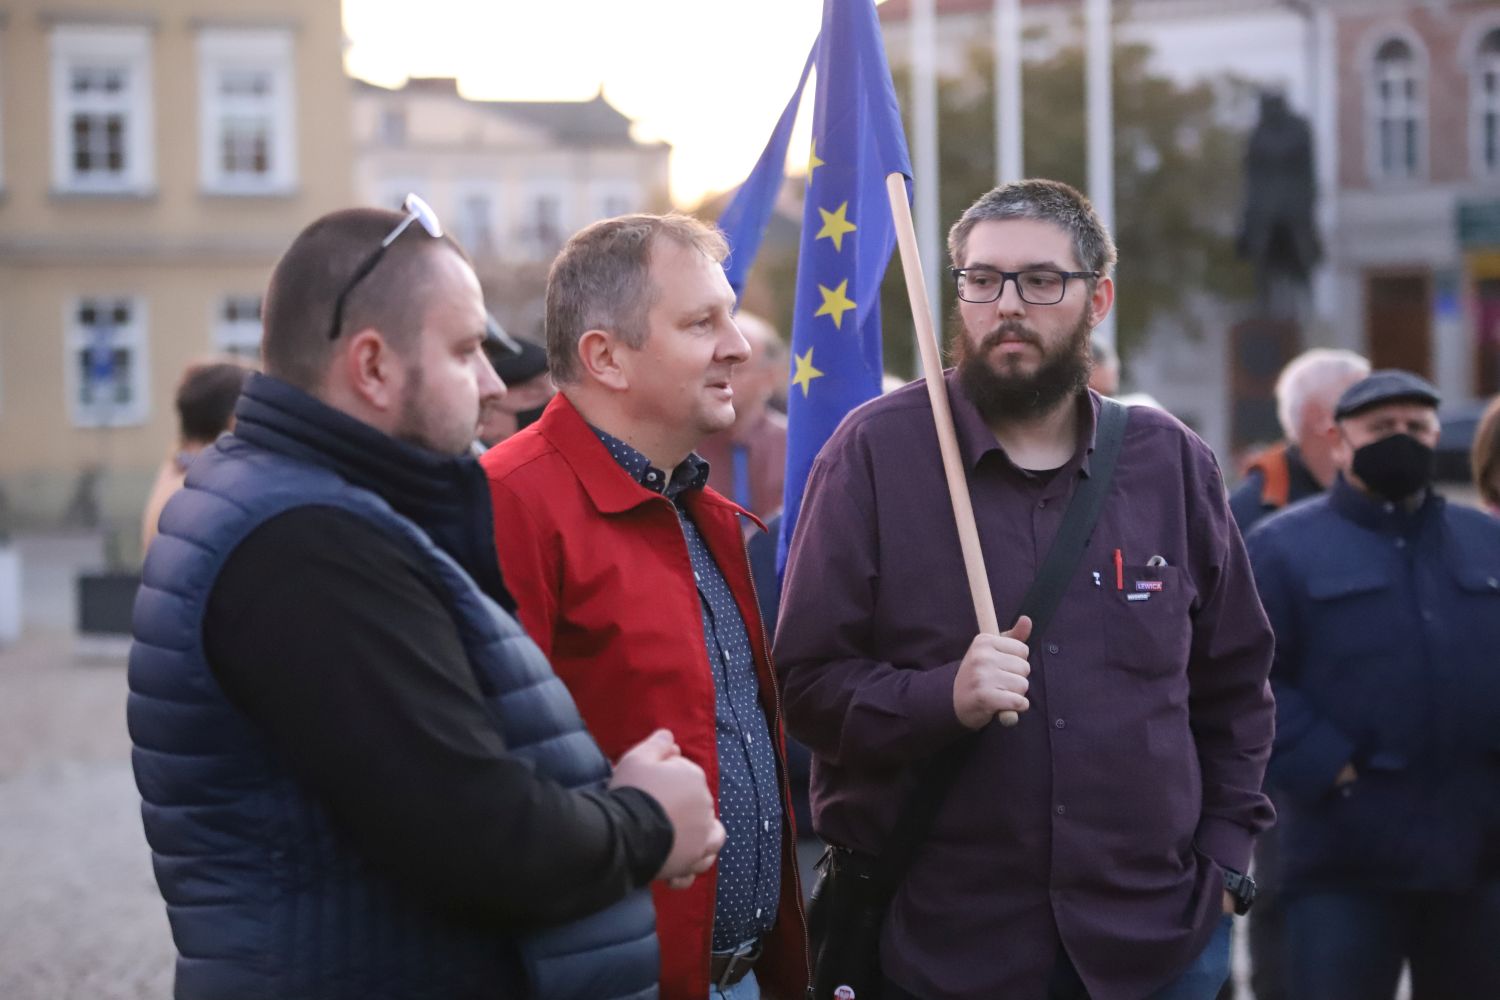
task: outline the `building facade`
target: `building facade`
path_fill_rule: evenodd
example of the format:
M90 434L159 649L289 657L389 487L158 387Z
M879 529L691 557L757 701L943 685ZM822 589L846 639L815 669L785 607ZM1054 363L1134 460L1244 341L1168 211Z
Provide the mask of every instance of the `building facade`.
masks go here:
M1281 360L1301 346L1344 346L1368 355L1376 365L1408 368L1429 375L1456 404L1500 391L1500 17L1500 0L1138 0L1118 8L1116 37L1150 44L1154 69L1183 83L1224 72L1285 94L1292 109L1307 118L1313 128L1324 262L1316 273L1300 343L1261 345L1233 341L1229 331L1251 316L1251 305L1202 297L1192 305L1200 326L1217 333L1191 341L1176 321L1158 322L1128 366L1131 382L1192 423L1227 461L1248 440L1238 440L1237 391L1248 378L1267 394ZM992 45L995 0L935 0L934 36L938 73L963 72L971 48ZM1040 58L1079 40L1082 0L1021 0L1024 58ZM892 63L909 62L911 0L887 0L880 11ZM1253 115L1235 122L1249 129Z
M636 142L631 133L632 123L600 94L584 102L479 101L462 96L453 78L413 78L397 89L354 81L355 193L363 203L397 207L408 192L416 192L430 203L447 228L474 260L490 308L508 330L528 337L539 335L547 267L565 240L579 228L599 219L635 211L659 211L668 208L668 144Z
M1443 3L1372 2L1341 7L1336 15L1337 115L1337 200L1329 264L1339 308L1328 318L1338 343L1366 352L1378 367L1403 367L1431 377L1452 402L1500 392L1500 3L1495 0L1449 0Z
M12 526L102 525L119 531L120 552L135 550L140 510L156 467L176 443L173 391L184 366L209 354L258 355L260 301L271 267L298 230L314 217L351 201L350 102L343 67L339 0L262 0L250 7L236 0L0 0L0 501Z

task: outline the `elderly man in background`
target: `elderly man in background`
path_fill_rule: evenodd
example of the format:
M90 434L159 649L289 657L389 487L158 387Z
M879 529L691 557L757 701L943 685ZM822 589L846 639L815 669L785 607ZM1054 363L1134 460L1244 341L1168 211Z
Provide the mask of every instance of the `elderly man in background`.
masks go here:
M1245 478L1231 494L1230 508L1242 533L1247 532L1259 519L1294 502L1324 492L1337 475L1329 432L1333 425L1333 410L1343 391L1370 373L1369 361L1350 350L1315 348L1296 356L1279 374L1275 389L1278 419L1284 440L1254 455L1247 464Z
M1439 393L1422 378L1395 370L1376 372L1349 388L1338 401L1327 441L1338 476L1328 492L1262 521L1246 538L1258 587L1277 639L1271 677L1278 711L1275 744L1268 777L1279 793L1287 994L1294 1000L1388 1000L1395 994L1403 962L1409 962L1415 1000L1500 997L1500 671L1500 523L1479 511L1446 502L1432 490Z

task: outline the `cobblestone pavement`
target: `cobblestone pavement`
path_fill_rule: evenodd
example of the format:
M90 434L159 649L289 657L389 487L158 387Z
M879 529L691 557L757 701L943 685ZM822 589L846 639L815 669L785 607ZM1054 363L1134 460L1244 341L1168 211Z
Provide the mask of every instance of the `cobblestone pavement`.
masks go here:
M0 997L4 1000L160 1000L171 995L173 951L163 906L153 881L129 760L129 744L124 717L126 683L123 656L85 657L76 654L72 638L61 632L31 633L14 646L0 650Z

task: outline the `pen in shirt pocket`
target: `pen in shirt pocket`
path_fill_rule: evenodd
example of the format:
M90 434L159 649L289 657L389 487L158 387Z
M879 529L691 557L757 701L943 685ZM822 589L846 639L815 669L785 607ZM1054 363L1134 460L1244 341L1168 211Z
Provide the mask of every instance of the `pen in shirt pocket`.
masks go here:
M1113 554L1117 591L1123 591L1124 587L1123 562L1122 549L1116 548Z

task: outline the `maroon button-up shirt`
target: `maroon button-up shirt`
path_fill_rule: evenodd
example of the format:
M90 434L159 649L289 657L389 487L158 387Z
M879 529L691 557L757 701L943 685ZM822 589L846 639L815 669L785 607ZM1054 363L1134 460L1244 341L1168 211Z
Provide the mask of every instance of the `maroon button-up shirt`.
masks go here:
M882 936L886 975L916 994L933 998L1042 997L1061 942L1096 1000L1142 998L1174 979L1205 946L1221 913L1222 866L1245 871L1254 837L1274 816L1260 788L1273 734L1273 708L1267 681L1273 643L1214 457L1203 442L1167 413L1140 407L1131 411L1113 485L1081 563L1047 632L1031 642L1031 707L1014 729L990 725L956 781L892 906ZM920 383L869 403L845 420L814 464L787 569L776 646L788 731L814 749L813 824L825 840L877 854L911 788L911 767L963 734L951 697L959 662L977 631L925 388ZM1089 475L1098 397L1080 398L1080 444L1071 462L1049 477L1016 468L949 373L950 397L994 597L1002 625L1013 622L1081 477Z

